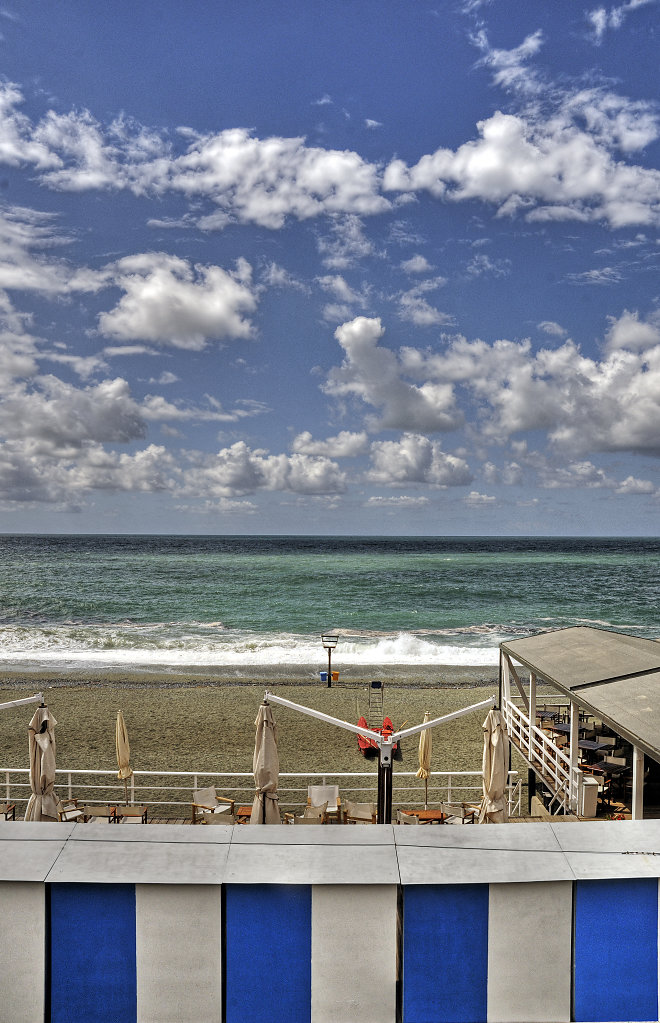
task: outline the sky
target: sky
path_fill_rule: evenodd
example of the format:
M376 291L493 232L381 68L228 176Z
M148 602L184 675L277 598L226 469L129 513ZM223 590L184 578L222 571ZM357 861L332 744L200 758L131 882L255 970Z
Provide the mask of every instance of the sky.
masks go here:
M374 0L204 0L96 3L85 0L0 1L0 532L82 533L492 535L657 535L660 512L660 125L658 0Z

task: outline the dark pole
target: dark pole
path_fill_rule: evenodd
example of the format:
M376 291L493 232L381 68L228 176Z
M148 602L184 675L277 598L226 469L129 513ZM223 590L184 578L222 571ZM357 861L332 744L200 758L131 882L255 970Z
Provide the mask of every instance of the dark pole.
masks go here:
M327 687L330 688L331 686L331 648L332 647L328 646L328 668Z
M378 775L377 820L378 824L392 824L392 745L389 741L380 746L379 754Z

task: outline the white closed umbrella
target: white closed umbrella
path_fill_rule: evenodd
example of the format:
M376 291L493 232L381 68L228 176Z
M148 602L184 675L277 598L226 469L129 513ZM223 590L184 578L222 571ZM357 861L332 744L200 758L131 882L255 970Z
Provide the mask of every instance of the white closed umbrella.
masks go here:
M26 810L25 821L42 821L57 820L57 799L54 792L56 768L56 746L54 730L57 723L46 706L41 705L35 712L28 726L31 794Z
M132 776L133 770L130 766L130 747L127 730L122 710L119 710L117 714L116 729L116 751L118 767L118 778L124 782L125 800L126 805L128 805L127 779Z
M253 761L253 769L256 791L249 824L281 824L277 789L279 773L279 759L277 745L277 728L274 720L271 706L264 702L260 707L255 724L256 728L255 747Z
M480 823L504 823L507 819L507 789L509 742L503 720L499 711L491 709L483 723L484 740L483 757L483 795L479 816Z
M420 732L419 749L419 768L416 774L416 778L425 780L425 809L428 809L428 780L431 770L432 740L431 728ZM427 723L430 719L428 710L424 716L423 723Z

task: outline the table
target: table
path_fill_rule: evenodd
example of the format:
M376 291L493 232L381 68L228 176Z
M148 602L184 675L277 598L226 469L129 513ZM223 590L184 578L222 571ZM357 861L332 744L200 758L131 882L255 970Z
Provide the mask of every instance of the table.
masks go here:
M147 822L148 807L146 805L138 806L130 805L132 806L116 806L115 817L118 823L124 820L139 822L146 824Z
M408 809L401 809L401 812L407 815L413 816L418 818L420 822L435 823L443 824L447 816L443 811L435 809L416 809L412 810Z
M252 811L252 805L247 806L241 806L236 809L235 813L236 819L236 823L240 824L244 824L249 823Z
M5 820L11 820L15 821L15 804L1 803L0 806L0 815L4 817Z
M558 732L565 735L570 735L570 731L571 727L570 723L556 722L549 725L550 731ZM584 732L589 730L585 724L578 724L578 732Z
M94 818L105 818L109 822L117 822L116 807L114 806L86 806L82 807L83 819L85 823Z

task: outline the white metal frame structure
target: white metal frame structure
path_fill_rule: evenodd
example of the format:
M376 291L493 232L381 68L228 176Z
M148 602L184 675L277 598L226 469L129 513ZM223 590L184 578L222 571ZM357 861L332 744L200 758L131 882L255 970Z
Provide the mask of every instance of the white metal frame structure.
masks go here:
M392 752L394 744L401 740L436 726L461 717L470 712L494 707L496 702L495 697L410 728L400 730L386 737L379 732L361 727L274 695L267 691L264 696L264 703L271 702L299 712L373 740L379 748L377 823L391 824L392 808Z

